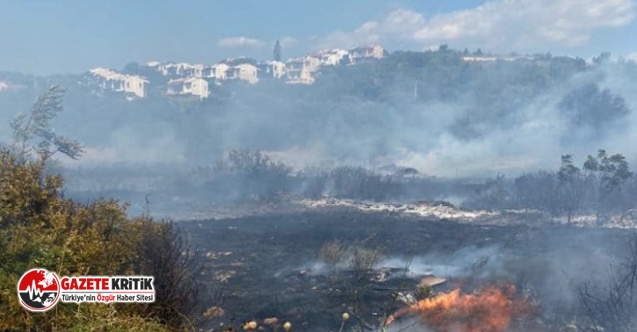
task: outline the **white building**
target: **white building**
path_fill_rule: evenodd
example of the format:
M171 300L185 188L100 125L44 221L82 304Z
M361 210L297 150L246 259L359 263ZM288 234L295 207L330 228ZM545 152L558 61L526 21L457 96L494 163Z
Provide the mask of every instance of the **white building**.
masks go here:
M203 77L204 65L200 64L179 63L175 63L169 62L170 63L161 64L154 66L161 74L165 76L190 77Z
M230 68L230 66L224 63L219 63L207 68L204 72L204 77L213 78L217 79L218 80L225 80L229 77L227 77L227 73Z
M207 98L209 95L209 86L207 81L201 78L191 77L189 78L183 78L171 80L168 83L167 94L172 96L181 95L190 95L199 97L201 99Z
M285 63L278 61L269 61L259 66L259 70L261 71L261 75L272 78L281 79L286 73L286 67Z
M319 57L312 55L310 55L303 58L303 65L311 72L317 72L323 63Z
M312 55L313 57L318 58L322 65L333 66L342 64L349 63L350 59L349 58L350 56L348 51L339 49L332 49L330 50L326 50L320 51Z
M118 72L103 68L95 68L88 71L96 80L96 82L101 88L117 92L122 92L132 94L140 98L144 98L146 94L146 85L150 82L140 76L123 74Z
M378 59L382 59L385 55L385 51L382 46L373 44L372 45L362 46L356 47L349 50L350 58L352 63L355 63L366 60Z
M312 84L315 80L313 76L314 71L312 71L310 66L307 65L312 63L307 61L303 58L298 59L292 59L286 63L286 83L291 84ZM318 67L315 68L318 69Z
M463 61L468 62L493 62L497 60L497 58L492 56L463 56L462 59Z
M254 65L248 63L244 63L231 67L227 72L227 79L236 79L248 81L250 84L254 84L258 82L258 68Z
M0 92L4 90L8 90L10 86L9 85L7 82L1 81L0 82Z

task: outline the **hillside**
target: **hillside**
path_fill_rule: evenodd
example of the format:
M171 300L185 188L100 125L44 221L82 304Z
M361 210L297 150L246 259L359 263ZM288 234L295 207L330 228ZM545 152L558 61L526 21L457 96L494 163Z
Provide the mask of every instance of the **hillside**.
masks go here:
M626 61L608 61L605 55L590 63L578 58L552 56L548 54L528 56L495 56L451 50L441 47L438 51L385 53L382 58L350 64L319 66L312 84L289 84L283 79L261 79L253 84L243 80L210 80L209 98L166 94L173 76L144 75L150 83L143 98L132 98L127 94L103 88L93 82L90 74L40 77L0 72L0 79L10 87L0 91L0 110L2 118L10 118L19 111L26 110L38 94L51 84L61 84L66 90L66 110L61 116L58 129L77 138L113 162L118 162L205 163L215 159L224 149L246 147L260 150L281 152L289 158L296 159L294 151L306 151L306 163L326 162L381 163L401 161L422 171L431 172L450 167L439 163L447 163L461 172L472 173L471 169L462 169L463 162L445 152L452 146L473 146L467 156L474 159L478 154L500 160L502 171L546 166L543 156L550 152L551 157L565 151L576 153L613 142L630 126L632 111L637 103L634 84L625 83L637 81L637 64ZM135 75L131 71L149 71L149 66L127 66L125 75ZM439 155L438 164L427 166L432 155ZM544 151L528 144L532 141L542 142ZM525 157L521 159L515 154L522 149L527 149ZM508 146L500 148L500 142L511 142Z

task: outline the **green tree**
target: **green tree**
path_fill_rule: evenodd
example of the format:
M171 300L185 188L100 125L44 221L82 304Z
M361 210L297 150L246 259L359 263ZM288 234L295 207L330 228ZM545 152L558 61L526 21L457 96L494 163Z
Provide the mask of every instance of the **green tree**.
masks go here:
M19 113L11 123L11 127L13 131L13 145L18 155L19 159L23 161L32 157L33 153L37 154L41 162L44 163L55 154L59 152L71 158L76 159L80 157L83 152L83 148L79 142L70 138L56 134L53 128L52 122L57 115L63 111L63 99L64 91L60 86L54 85L48 91L38 98L31 109L29 113Z
M559 105L561 111L568 119L571 130L569 135L576 139L581 139L581 136L595 138L602 137L607 132L611 125L615 128L621 128L621 120L630 114L631 110L623 97L613 93L608 89L600 89L597 83L589 83L581 86L569 92L563 97ZM573 132L578 135L573 136Z
M60 176L45 174L44 165L36 161L23 161L10 151L4 149L0 154L0 331L77 331L100 330L104 326L112 326L112 330L160 331L183 330L191 325L185 317L196 303L195 263L189 250L172 224L155 222L147 218L128 218L124 206L113 200L100 200L86 205L64 198L62 191L63 180ZM62 275L155 275L156 302L148 305L118 304L107 305L58 303L55 309L45 313L32 314L24 311L17 301L15 291L20 275L33 267L41 267Z
M600 149L596 157L589 155L583 166L596 185L596 190L595 194L596 200L596 219L599 224L602 214L613 207L613 197L620 193L620 189L633 174L629 169L629 166L624 156L620 154L608 155L605 150Z
M137 75L139 75L141 70L141 67L139 63L135 62L129 62L123 67L122 72L126 74Z
M608 52L602 52L599 56L595 57L593 57L593 62L598 65L600 65L608 62L609 60L610 62L611 54Z
M281 61L282 57L282 48L279 40L276 40L275 45L273 51L273 59L276 61Z
M583 192L580 169L573 164L572 154L561 155L561 166L558 172L558 190L561 203L567 215L567 223L570 224L573 213L579 209L581 205L583 197Z
M84 331L105 330L126 331L158 331L183 330L192 326L186 316L196 305L198 284L194 279L198 264L188 247L172 224L155 222L149 218L128 218L126 212L126 207L114 200L100 200L87 204L79 204L63 196L63 177L45 172L46 160L59 151L72 158L78 158L82 150L78 142L54 134L51 122L62 109L62 89L54 86L38 99L29 115L18 115L11 125L14 130L14 145L12 150L0 149L0 331ZM18 280L24 272L37 266L64 275L155 275L156 303L144 305L124 304L105 305L60 303L47 313L31 314L22 308L17 300L15 291ZM30 158L34 151L40 158Z

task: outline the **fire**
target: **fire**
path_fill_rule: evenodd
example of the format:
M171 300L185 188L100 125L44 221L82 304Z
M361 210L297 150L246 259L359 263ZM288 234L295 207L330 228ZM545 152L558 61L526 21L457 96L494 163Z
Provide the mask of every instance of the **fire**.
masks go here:
M503 287L489 286L471 294L463 294L459 288L450 292L440 294L432 298L422 300L413 305L398 312L387 320L387 325L391 324L398 316L406 314L419 315L425 325L439 332L501 332L506 330L515 318L529 313L531 306L527 300L516 298L516 288L510 284Z

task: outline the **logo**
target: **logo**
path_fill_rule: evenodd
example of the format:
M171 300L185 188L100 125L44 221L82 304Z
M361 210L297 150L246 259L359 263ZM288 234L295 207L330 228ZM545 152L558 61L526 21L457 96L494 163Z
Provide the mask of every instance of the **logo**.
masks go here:
M58 300L60 295L60 287L59 280L56 274L43 269L33 269L26 272L20 279L18 283L18 293L22 306L31 311L38 312L43 312L52 308Z
M137 303L151 303L155 301L154 278L149 276L89 276L71 277L65 276L60 278L53 272L38 268L27 271L20 279L18 283L18 295L22 306L28 310L35 312L41 312L49 310L60 300L65 303L110 303L114 302Z

